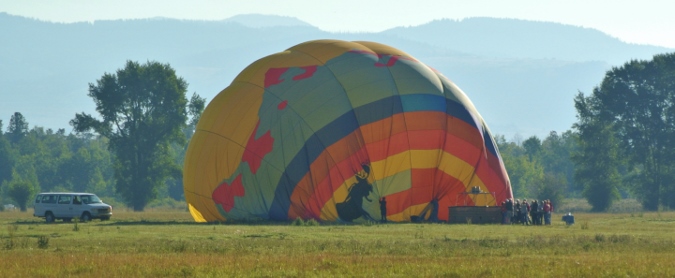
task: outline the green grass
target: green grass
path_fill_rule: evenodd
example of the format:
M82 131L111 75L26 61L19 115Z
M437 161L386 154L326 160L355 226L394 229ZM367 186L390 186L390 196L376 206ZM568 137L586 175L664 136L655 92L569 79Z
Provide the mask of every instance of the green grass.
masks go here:
M181 210L154 210L141 213L118 211L110 221L102 221L45 224L44 220L32 217L32 212L0 212L0 273L0 277L60 277L64 276L129 277L220 277L252 276L257 277L355 276L444 277L504 277L516 275L526 277L675 277L675 212L628 214L576 214L576 225L566 226L560 220L560 215L554 215L554 226L455 225L441 224L391 224L345 225L291 221L283 223L227 224L194 224L188 213Z
M640 202L634 199L623 199L615 201L609 208L607 212L614 213L639 213L643 211L642 204L641 206ZM583 212L591 212L592 206L584 199L566 199L563 204L556 207L556 211L561 213L566 212L578 213Z

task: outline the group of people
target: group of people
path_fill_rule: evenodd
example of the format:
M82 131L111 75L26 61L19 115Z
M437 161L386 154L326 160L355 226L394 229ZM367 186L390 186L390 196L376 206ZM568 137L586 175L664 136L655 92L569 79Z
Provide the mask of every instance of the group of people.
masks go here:
M550 200L544 200L540 201L534 200L528 203L527 199L519 200L518 199L514 200L510 198L501 203L501 207L503 216L502 223L505 224L541 225L551 225L551 215L554 209Z

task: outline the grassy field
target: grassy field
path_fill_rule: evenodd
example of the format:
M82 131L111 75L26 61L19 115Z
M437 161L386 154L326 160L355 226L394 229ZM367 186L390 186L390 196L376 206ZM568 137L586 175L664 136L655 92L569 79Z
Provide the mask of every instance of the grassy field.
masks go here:
M140 213L117 211L110 221L102 221L45 224L43 219L34 218L31 212L0 212L0 277L238 277L242 276L265 277L305 277L309 276L336 277L378 277L387 276L412 277L574 277L675 277L675 212L620 214L576 214L577 225L567 226L560 221L560 215L554 215L554 224L550 226L414 224L390 224L350 225L303 223L229 224L195 224L186 211L168 210L153 210Z

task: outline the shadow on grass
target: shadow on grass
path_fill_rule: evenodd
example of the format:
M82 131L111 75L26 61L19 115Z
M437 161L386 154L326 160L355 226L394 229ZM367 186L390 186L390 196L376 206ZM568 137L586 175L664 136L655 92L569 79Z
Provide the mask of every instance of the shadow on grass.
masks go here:
M238 220L219 222L210 222L200 223L189 221L154 220L139 220L137 221L106 221L97 224L103 226L122 226L145 225L191 225L200 226L223 225L234 225L257 226L364 226L387 225L408 224L412 223L399 223L395 222L379 223L361 223L339 222L321 222L315 225L298 225L296 220L279 221L267 220L252 220L248 221L242 220ZM416 224L424 224L422 223L413 223Z
M207 225L211 223L200 223L185 221L157 220L119 221L109 220L107 221L93 220L86 222L78 221L77 224L84 224L98 226L113 226L140 225L203 225ZM75 220L68 222L58 220L51 223L47 223L43 220L20 220L13 222L7 222L8 224L23 225L73 225L75 222Z
M312 225L306 225L307 221L302 222L303 224L299 225L297 220L278 221L257 219L253 220L235 220L219 222L208 222L200 223L192 221L182 220L141 219L139 220L109 220L103 221L95 219L88 222L83 222L79 221L78 224L83 224L97 226L154 226L173 225L196 226L227 225L265 226L369 226L392 225L404 225L408 224L419 225L430 225L447 224L445 223L440 223L422 222L418 223L402 222L388 222L384 223L378 222L367 222L363 223L347 222L316 222ZM66 222L58 220L51 223L47 223L43 220L19 220L14 222L5 222L9 224L24 225L73 225L76 221Z
M141 226L146 225L146 226L161 225L176 225L199 226L226 225L244 225L255 226L259 225L263 226L284 226L293 224L291 221L270 221L266 220L244 221L235 221L213 222L202 222L202 223L191 221L162 220L161 220L141 219L143 220L133 220L111 221L104 221L97 224L103 226L132 226L137 225Z

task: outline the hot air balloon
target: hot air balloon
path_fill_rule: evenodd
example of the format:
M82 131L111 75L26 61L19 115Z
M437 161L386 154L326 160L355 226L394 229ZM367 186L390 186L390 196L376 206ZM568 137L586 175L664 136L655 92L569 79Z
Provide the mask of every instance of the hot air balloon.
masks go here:
M232 83L211 100L202 115L187 149L184 165L184 193L191 213L196 222L256 219L278 220L307 219L349 222L378 220L385 217L388 221L405 222L418 218L448 220L448 207L460 205L482 206L498 204L512 196L510 182L492 135L469 98L450 80L403 51L383 44L361 41L317 40L298 44L286 50L257 60L242 71ZM386 198L385 210L381 210L381 198ZM475 190L490 193L477 196Z

